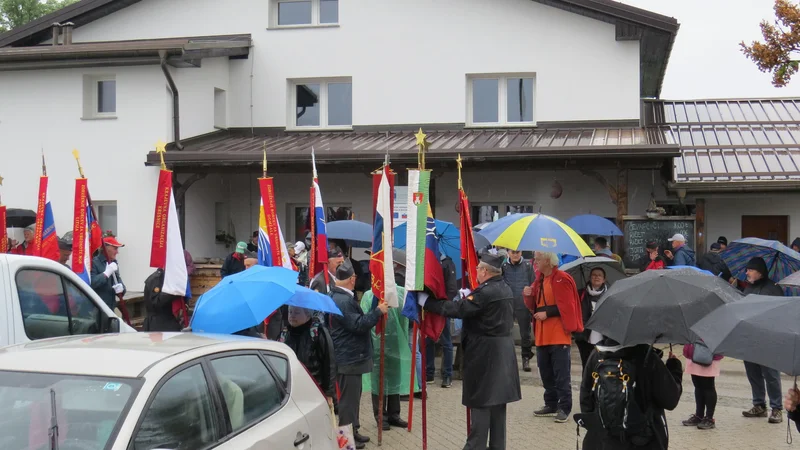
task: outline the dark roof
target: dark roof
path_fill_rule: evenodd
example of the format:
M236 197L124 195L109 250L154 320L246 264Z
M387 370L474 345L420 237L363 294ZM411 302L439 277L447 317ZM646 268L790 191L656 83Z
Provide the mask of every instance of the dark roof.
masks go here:
M59 67L72 67L78 65L96 64L102 60L106 66L112 64L107 61L115 61L122 63L130 58L135 58L138 65L149 61L158 64L160 52L165 52L171 65L178 66L191 65L202 58L224 56L235 57L248 55L251 44L250 34L242 35L210 36L104 42L75 43L67 45L47 45L23 48L15 47L0 48L0 70L20 70L42 68L49 68L55 64Z
M656 98L660 95L661 87L672 46L679 27L678 20L611 0L532 0L543 4L616 25L616 40L640 40L640 79L641 97ZM4 33L0 34L0 48L9 46L26 47L37 45L51 37L51 27L53 23L73 22L78 27L99 19L135 3L141 0L82 0L60 10Z
M649 101L645 103L645 123L661 128L667 125L669 138L680 144L681 156L674 159L674 187L713 189L717 186L742 185L755 182L765 186L783 184L800 185L800 99L743 99L676 101Z
M460 153L467 158L496 159L619 157L648 158L670 157L678 154L678 147L661 130L654 128L625 127L621 128L547 129L469 129L442 131L426 131L430 145L427 157L429 161L452 160ZM309 162L312 146L318 161L345 163L357 161L382 161L387 152L395 162L414 162L418 156L414 131L387 132L274 132L264 135L251 135L249 128L227 131L219 131L196 139L184 141L184 149L169 151L165 161L175 166L218 165L250 165L260 162L265 144L270 161L278 163ZM154 166L160 159L155 151L148 154L147 163Z

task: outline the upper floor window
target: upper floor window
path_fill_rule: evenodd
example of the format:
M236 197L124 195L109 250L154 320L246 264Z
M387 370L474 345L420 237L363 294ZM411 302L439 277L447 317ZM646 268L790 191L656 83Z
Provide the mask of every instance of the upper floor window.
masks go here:
M312 80L297 80L290 82L290 107L289 128L302 129L308 128L327 129L333 128L348 129L352 127L352 81L348 78L344 79Z
M116 118L117 106L116 80L114 75L97 76L93 75L84 75L84 83L83 96L84 100L83 115L83 119L93 119Z
M276 27L317 26L333 25L338 24L339 14L338 6L339 0L272 0L272 16L273 18L271 26Z
M514 74L510 75L474 75L468 76L467 85L467 126L502 126L535 125L534 109L535 101L535 76L531 74Z

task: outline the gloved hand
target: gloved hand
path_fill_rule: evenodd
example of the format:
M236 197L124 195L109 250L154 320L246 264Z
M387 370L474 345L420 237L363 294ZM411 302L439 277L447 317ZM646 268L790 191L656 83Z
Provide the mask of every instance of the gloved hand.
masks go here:
M125 289L123 284L122 283L118 283L112 286L112 287L114 290L115 294L121 294L123 293Z
M103 273L107 278L111 277L118 269L118 267L117 263L113 262L109 263L107 263L107 265Z
M468 289L461 289L460 288L459 293L462 299L468 297L471 293L472 291Z

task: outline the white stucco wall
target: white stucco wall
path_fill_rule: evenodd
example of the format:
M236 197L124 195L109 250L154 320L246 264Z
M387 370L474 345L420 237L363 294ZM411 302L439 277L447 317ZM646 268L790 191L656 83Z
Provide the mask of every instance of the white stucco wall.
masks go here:
M536 121L637 119L639 115L639 42L616 42L614 25L525 0L406 0L402 2L376 2L372 0L351 0L339 2L339 27L269 30L269 0L144 0L74 31L74 42L251 33L254 43L250 60L231 63L231 126L250 127L250 75L253 71L253 126L260 127L286 126L287 78L350 76L353 81L353 115L354 125L436 123L464 123L466 113L466 73L536 72Z
M788 216L788 245L794 239L800 236L800 211L797 207L800 203L800 193L770 193L768 194L718 194L702 195L706 200L706 216L707 244L713 242L720 236L725 236L730 241L749 236L742 236L741 219L743 215L763 215Z

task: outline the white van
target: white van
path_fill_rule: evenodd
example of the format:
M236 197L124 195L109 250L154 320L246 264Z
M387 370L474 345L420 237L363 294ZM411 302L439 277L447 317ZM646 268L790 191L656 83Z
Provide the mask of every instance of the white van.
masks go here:
M86 283L65 266L48 259L36 257L0 254L0 347L40 339L72 335L129 332L136 332L133 328L123 323Z

